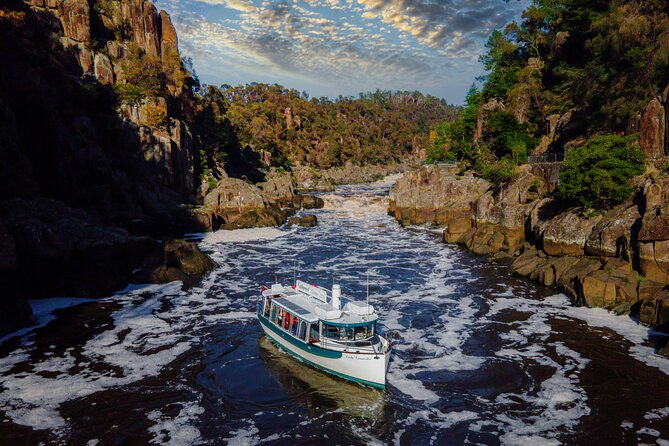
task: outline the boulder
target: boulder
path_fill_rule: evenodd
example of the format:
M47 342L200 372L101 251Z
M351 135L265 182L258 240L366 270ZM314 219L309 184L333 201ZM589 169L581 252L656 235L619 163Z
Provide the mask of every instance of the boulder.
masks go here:
M443 234L444 242L449 243L458 243L462 239L463 235L472 229L472 220L467 217L462 218L453 218L448 221L447 226Z
M457 175L447 168L436 166L426 166L414 171L405 173L391 188L389 199L389 210L397 220L406 225L411 224L432 224L449 225L452 220L461 220L472 216L472 204L482 196L490 186L486 181L475 177L471 174Z
M322 198L311 195L301 195L301 207L305 209L319 209L324 207L324 201Z
M586 242L589 238L595 225L601 220L601 216L589 219L583 218L573 212L565 212L546 222L545 223L543 233L543 249L548 255L557 256L567 255L570 256L579 256L583 255Z
M645 242L669 240L669 214L662 213L653 215L655 214L648 212L644 217L638 236L639 241Z
M611 309L622 304L634 305L638 300L638 275L630 269L625 268L616 270L612 270L605 267L605 269L593 271L582 277L577 288L580 301L588 307L602 307Z
M635 224L641 220L641 215L637 206L628 204L616 207L607 213L593 228L592 232L588 238L585 249L586 254L605 257L619 257L629 261L632 260L634 247L632 237L632 229Z
M212 259L201 251L195 244L182 240L172 240L164 242L164 263L167 268L175 268L189 276L199 276L213 269L216 265Z
M277 202L282 208L287 207L301 207L301 197L296 192L295 182L290 174L286 174L273 177L264 182L256 184L262 191L264 195L268 200ZM299 202L298 206L294 206L294 201Z
M533 248L527 250L515 259L511 266L511 271L522 276L528 276L546 262L546 257L540 252Z
M574 262L569 262L569 266L567 266L557 280L557 284L561 287L571 292L575 295L576 291L575 289L577 282L581 281L583 277L587 276L589 273L602 269L602 263L599 258L589 257L583 257Z
M643 301L640 309L639 318L640 322L648 326L667 330L669 327L669 291L663 290L651 298Z
M218 215L221 222L220 229L224 229L228 230L249 228L278 226L286 222L286 215L279 210L271 207L260 209L249 209L238 212L234 210Z
M220 180L216 187L207 194L204 199L204 205L209 207L221 214L223 214L230 210L242 210L246 208L261 209L265 208L265 201L261 190L256 186L239 179L233 178L225 178Z
M643 111L639 124L640 144L643 151L649 159L657 159L663 157L665 153L665 109L658 98L653 98Z
M165 266L164 264L153 269L150 273L149 278L149 282L158 284L167 283L175 281L180 281L187 284L191 281L191 277L182 271L177 268Z
M79 42L89 42L91 37L91 14L90 5L88 0L63 0L60 6L59 15L62 21L64 36Z
M495 225L485 224L476 229L470 247L471 251L480 255L487 255L494 254L502 250L504 239L504 235L499 231L499 227Z
M305 215L301 217L290 217L288 220L288 226L298 225L304 227L313 227L317 225L318 221L316 215Z
M639 254L639 263L642 275L647 278L659 282L669 282L669 259L667 254L669 242L665 241L659 242L640 242L638 246Z

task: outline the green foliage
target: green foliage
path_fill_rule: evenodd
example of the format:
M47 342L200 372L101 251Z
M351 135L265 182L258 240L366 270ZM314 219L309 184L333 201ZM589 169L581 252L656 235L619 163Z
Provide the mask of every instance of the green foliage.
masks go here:
M517 119L509 113L505 112L495 112L489 116L486 122L486 130L482 136L488 147L492 151L496 158L509 157L516 165L527 162L528 148L534 147L536 142L529 134L527 125L519 123Z
M488 72L482 94L486 100L493 98L502 98L506 97L508 91L515 85L517 78L517 74L521 67L519 53L517 44L513 42L508 33L503 33L497 30L490 35L486 45L487 53L481 57L481 61Z
M644 155L633 143L638 139L636 135L625 137L619 137L614 135L594 136L584 145L570 151L559 173L559 192L564 198L576 200L585 208L605 209L620 203L629 197L633 190L629 180L634 176L642 174L644 170Z
M257 153L263 151L271 153L271 164L275 166L287 166L299 162L323 168L344 164L349 161L359 164L380 164L401 160L428 149L430 128L442 121L452 119L457 113L457 108L446 105L444 101L418 92L394 92L378 90L372 93L361 93L357 99L342 97L332 100L326 98L312 99L296 90L287 89L278 85L254 84L235 87L224 86L216 91L227 105L220 109L217 116L227 121L241 146L249 146Z
M133 104L139 103L145 96L145 95L141 88L135 85L131 84L114 84L113 87L114 90L121 101L126 102Z
M501 184L506 183L516 178L516 165L512 159L508 157L506 157L487 165L483 161L476 164L475 169L480 176L493 184Z
M154 128L158 128L164 126L166 122L167 118L167 114L165 109L160 107L148 104L144 108L144 112L146 115L146 121L148 126Z
M460 160L466 160L473 161L475 156L475 151L473 141L478 111L482 101L482 95L477 89L475 85L472 84L466 98L466 104L460 115L457 119L447 122L445 121L440 123L431 131L430 138L431 143L427 153L427 162L434 162Z
M148 54L133 44L128 50L127 55L121 64L126 84L119 84L115 87L120 99L135 102L148 97L166 96L170 95L174 96L180 93L188 82L189 74L177 52L165 53L162 58Z

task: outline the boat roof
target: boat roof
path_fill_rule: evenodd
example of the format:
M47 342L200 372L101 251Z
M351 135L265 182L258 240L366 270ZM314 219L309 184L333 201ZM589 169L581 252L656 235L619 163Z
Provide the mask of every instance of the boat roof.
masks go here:
M332 294L330 290L303 282L297 281L295 286L284 286L280 284L274 284L271 288L263 292L263 296L274 296L273 301L280 307L308 322L315 323L321 320L331 325L351 327L368 325L379 319L373 307L363 302L353 301L341 296L341 309L332 306Z

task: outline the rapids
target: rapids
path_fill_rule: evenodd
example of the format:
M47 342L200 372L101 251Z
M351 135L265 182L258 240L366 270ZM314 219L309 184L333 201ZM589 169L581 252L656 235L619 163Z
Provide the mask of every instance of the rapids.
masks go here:
M382 444L490 444L641 443L669 445L669 360L654 354L653 344L662 338L627 317L618 317L601 310L572 307L565 296L512 276L505 267L440 242L440 232L426 228L402 228L385 213L389 181L341 188L324 196L326 208L314 212L320 221L316 228L271 228L192 235L220 266L198 286L182 291L180 284L135 285L104 299L57 298L33 302L39 325L0 340L0 444L57 444L80 445L132 444ZM291 282L295 265L299 278L329 286L333 273L346 294L364 298L366 271L370 272L371 302L379 312L383 328L395 341L385 393L333 378L292 359L264 338L254 315L259 286L276 280Z

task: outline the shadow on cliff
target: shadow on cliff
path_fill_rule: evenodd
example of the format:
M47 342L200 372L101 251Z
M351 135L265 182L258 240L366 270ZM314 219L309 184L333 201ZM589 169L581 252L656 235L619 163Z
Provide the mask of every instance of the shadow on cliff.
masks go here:
M118 99L112 87L82 74L74 52L63 47L58 37L62 34L61 24L53 14L29 8L22 1L0 10L0 55L4 63L0 75L0 334L26 324L31 314L25 298L59 295L91 296L108 294L126 285L135 269L162 261L161 242L140 235L164 236L181 234L191 225L191 216L183 204L193 200L193 188L166 176L165 167L143 153L140 138L141 129L120 117L117 111Z

